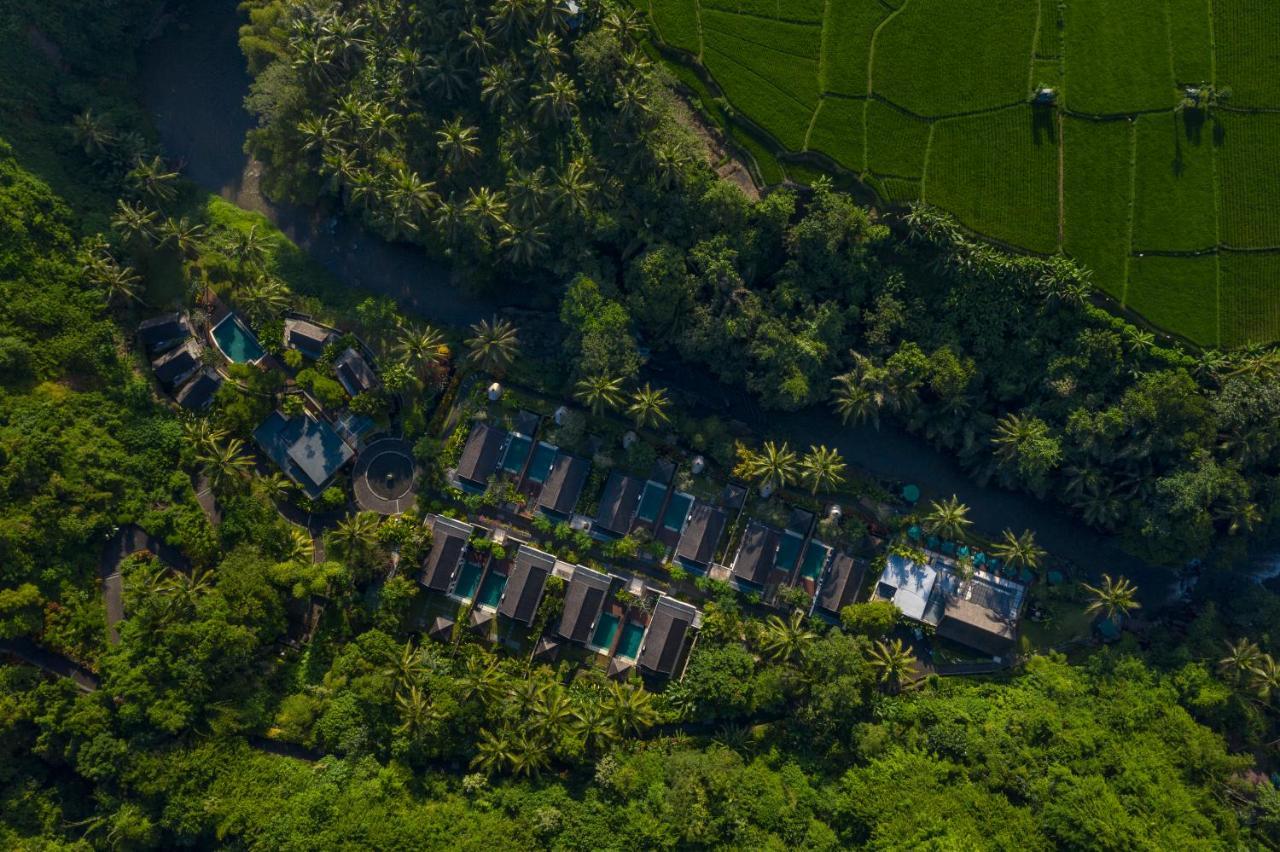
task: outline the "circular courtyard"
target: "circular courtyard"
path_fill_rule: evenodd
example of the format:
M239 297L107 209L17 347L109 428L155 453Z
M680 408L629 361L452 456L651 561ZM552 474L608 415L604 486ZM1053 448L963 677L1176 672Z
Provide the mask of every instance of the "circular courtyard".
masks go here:
M398 514L412 507L416 498L415 490L417 473L410 442L396 438L385 438L376 441L365 448L358 457L353 474L353 486L356 502L362 509L386 515Z

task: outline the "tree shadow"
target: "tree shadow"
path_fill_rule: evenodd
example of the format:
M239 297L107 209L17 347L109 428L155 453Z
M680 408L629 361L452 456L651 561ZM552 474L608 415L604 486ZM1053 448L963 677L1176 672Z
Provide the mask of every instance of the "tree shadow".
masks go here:
M1031 127L1034 144L1039 145L1047 142L1052 145L1056 145L1058 140L1058 130L1055 118L1056 111L1052 105L1033 105L1031 111Z
M1181 111L1186 139L1192 144L1201 145L1204 127L1207 120L1207 116L1204 110L1197 108L1188 108Z

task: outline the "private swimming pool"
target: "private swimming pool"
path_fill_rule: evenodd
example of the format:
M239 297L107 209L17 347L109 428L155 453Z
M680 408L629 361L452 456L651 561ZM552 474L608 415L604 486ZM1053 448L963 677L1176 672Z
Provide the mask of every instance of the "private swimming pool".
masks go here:
M464 563L459 572L453 592L454 596L463 600L470 600L474 597L480 578L482 567L469 560Z
M529 463L526 476L529 481L542 484L551 471L557 452L557 448L544 442L539 442L533 452L533 456Z
M657 482L651 480L646 483L637 512L637 519L646 523L655 523L666 491L666 487Z
M674 532L680 532L683 528L695 499L691 495L681 492L673 495L664 514L663 525L667 530Z
M476 604L495 609L502 596L508 576L492 571L484 579L476 598Z
M506 472L512 474L518 474L522 469L529 455L532 443L531 438L522 434L513 432L503 459L501 467Z
M775 564L778 569L789 573L795 566L803 540L800 536L788 531L782 537L777 552Z
M254 363L263 357L265 352L258 340L240 318L235 314L229 314L211 329L211 335L217 347L227 359L234 363Z
M630 660L636 659L645 633L646 628L642 625L629 620L623 627L617 650L616 656Z
M829 556L831 548L816 541L811 540L803 559L801 570L801 576L816 581L821 574Z
M610 649L618 629L620 619L617 615L610 613L602 613L591 641L592 646L606 651Z

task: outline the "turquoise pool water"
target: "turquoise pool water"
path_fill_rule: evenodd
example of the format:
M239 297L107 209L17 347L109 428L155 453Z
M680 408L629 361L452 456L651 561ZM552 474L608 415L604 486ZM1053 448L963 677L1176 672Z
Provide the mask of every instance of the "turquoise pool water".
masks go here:
M616 656L630 660L636 659L645 633L645 626L629 621L623 626Z
M235 363L253 363L264 356L264 350L254 335L237 315L231 313L215 326L211 332L217 346L228 359Z
M465 561L460 571L454 589L454 596L468 601L473 598L480 580L481 566L470 561Z
M789 573L795 567L800 548L803 543L803 539L793 533L787 532L782 536L777 553L775 564L778 569Z
M557 448L540 441L533 452L533 456L529 464L527 475L528 479L539 484L545 481L552 468L557 452Z
M612 645L615 636L617 632L620 620L618 616L610 613L605 613L601 615L593 635L591 643L595 647L608 650Z
M647 481L642 495L637 513L637 519L647 523L652 523L656 521L666 491L665 487L653 481Z
M815 541L811 541L805 553L801 569L801 576L815 581L821 574L832 548Z
M495 608L500 600L507 581L507 576L491 571L485 578L479 589L476 599L477 604L488 607Z
M512 433L510 441L502 462L502 468L506 473L518 474L522 469L531 449L532 441L529 437L518 433Z
M671 498L663 519L663 526L670 531L677 532L681 531L694 501L693 496L683 493L677 493Z

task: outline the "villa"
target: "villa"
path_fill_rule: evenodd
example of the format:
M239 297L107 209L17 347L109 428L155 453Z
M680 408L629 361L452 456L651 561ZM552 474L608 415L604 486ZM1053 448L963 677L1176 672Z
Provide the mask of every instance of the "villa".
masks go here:
M609 575L579 565L574 567L573 574L566 591L563 612L556 632L564 639L581 644L587 644L591 639L610 592L613 578Z
M780 544L780 534L775 530L757 521L752 521L744 533L731 569L732 579L738 584L749 584L748 589L757 591L763 589L768 582L775 565Z
M325 347L338 337L335 331L324 326L303 319L289 318L284 321L284 345L288 348L295 349L314 360L323 356Z
M814 613L829 620L836 620L844 607L854 602L865 572L865 565L844 553L838 553L829 562L819 581L817 593L814 599Z
M173 390L202 367L201 357L202 349L194 339L189 339L179 347L164 354L154 360L152 366L157 379L168 390Z
M692 510L675 552L676 559L687 568L703 572L707 571L715 555L727 523L727 515L721 510L708 504L697 503Z
M334 363L334 370L338 379L348 394L354 397L360 394L374 390L379 387L380 382L376 374L365 358L354 349L349 347L341 353Z
M701 614L696 607L663 595L657 601L640 653L638 662L641 670L651 674L670 677L681 665L682 659L687 659L687 649L691 644L686 641L700 623Z
M325 490L339 471L354 457L354 451L338 434L328 422L305 414L289 417L276 410L254 432L255 440L264 452L311 498L316 498Z
M175 312L163 314L141 322L138 327L137 334L148 355L154 357L180 344L192 336L192 330L189 322L184 315Z
M547 580L555 569L555 557L528 545L521 545L517 553L503 593L498 605L498 613L525 626L531 626L544 593Z
M593 526L594 531L607 537L621 537L627 535L638 510L642 492L646 489L646 482L635 477L615 471L610 475L601 498Z
M586 482L591 464L585 459L559 452L557 453L538 497L537 505L545 513L552 516L563 518L569 517L576 506Z
M456 471L456 477L460 487L483 491L487 487L489 478L496 473L508 436L505 431L482 422L477 422L473 427L465 444Z
M206 367L191 378L176 392L175 399L180 405L191 411L201 412L210 405L223 380L220 374L211 367Z
M431 518L433 537L431 549L423 560L419 581L428 590L445 593L449 591L452 581L460 566L475 528L469 524L438 515Z

